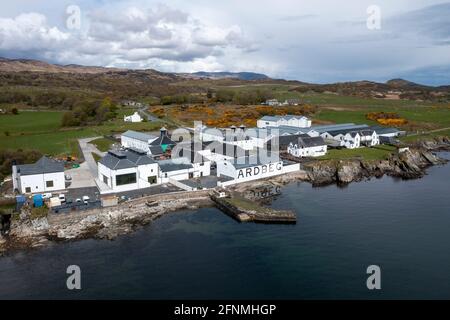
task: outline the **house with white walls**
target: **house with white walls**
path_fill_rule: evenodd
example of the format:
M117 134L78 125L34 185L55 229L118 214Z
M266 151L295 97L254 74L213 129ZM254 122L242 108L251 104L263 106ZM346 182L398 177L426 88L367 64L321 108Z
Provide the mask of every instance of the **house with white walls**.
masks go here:
M134 112L132 115L128 116L124 116L124 121L127 122L134 122L132 123L138 122L142 122L143 120L139 113L138 112Z
M295 141L290 142L287 148L287 152L292 155L296 157L315 157L324 156L327 152L327 145L323 138L319 136L320 137L311 137L300 137Z
M155 161L144 151L136 149L128 149L123 151L110 150L98 163L98 177L95 181L99 187L100 193L114 193L135 190L149 187L161 183L159 176L159 167L157 162Z
M361 139L361 140L360 144L365 146L372 147L380 144L380 140L378 135L375 130L360 130L359 132Z
M341 141L340 145L346 148L351 149L359 148L361 145L361 137L359 133L355 131L353 131L346 133L344 136L340 137Z
M13 189L18 191L19 193L28 194L65 190L65 186L64 163L59 161L54 160L44 156L34 164L14 165L12 167L12 171Z

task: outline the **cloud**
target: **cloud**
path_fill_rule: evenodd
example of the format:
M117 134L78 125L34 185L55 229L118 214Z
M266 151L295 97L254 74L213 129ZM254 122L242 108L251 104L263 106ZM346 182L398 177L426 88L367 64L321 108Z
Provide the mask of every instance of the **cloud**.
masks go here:
M0 50L3 52L12 50L17 51L23 51L27 52L33 50L43 50L47 48L52 49L58 49L58 43L66 41L70 38L69 34L61 31L57 28L48 26L45 15L34 13L27 13L25 14L21 14L14 18L0 18Z
M311 14L303 14L301 15L287 15L280 18L279 17L279 21L286 22L295 22L307 20L316 18L319 15Z
M339 5L333 0L302 1L282 0L275 2L269 0L221 1L194 0L190 1L168 0L161 4L154 4L155 0L72 0L67 2L79 4L83 12L82 29L77 31L64 28L65 8L61 3L51 5L49 0L36 1L30 6L22 5L28 0L17 0L19 4L7 3L2 9L4 18L0 18L0 56L42 59L63 64L73 63L138 68L154 68L165 71L187 72L194 71L251 71L265 73L271 76L314 82L330 82L366 79L373 80L384 80L418 72L422 78L429 77L430 83L436 79L444 79L441 66L450 66L450 3L439 4L440 0L377 0L382 12L381 30L368 30L366 26L367 7L374 2L370 0L349 0ZM25 7L35 13L20 13ZM431 77L434 71L436 78Z
M34 58L52 59L56 63L89 63L95 61L112 65L118 64L125 65L154 65L154 61L181 62L185 65L195 66L204 64L185 64L198 60L207 59L206 65L218 65L210 62L224 55L224 50L237 49L243 52L257 50L257 45L246 37L239 26L233 25L224 27L209 24L201 21L183 11L164 5L158 5L150 9L142 9L135 7L128 7L123 10L105 10L100 7L86 14L88 26L77 32L63 31L54 26L50 25L44 15L36 13L21 14L14 18L0 19L0 55L7 56L15 55L22 56L30 55L31 50Z

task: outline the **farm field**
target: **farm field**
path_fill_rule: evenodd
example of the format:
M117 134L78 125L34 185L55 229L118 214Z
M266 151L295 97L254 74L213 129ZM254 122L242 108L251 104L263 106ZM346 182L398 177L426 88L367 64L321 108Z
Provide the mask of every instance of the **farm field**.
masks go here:
M37 150L45 154L52 155L71 155L78 156L78 146L77 139L100 135L107 135L128 130L140 130L151 131L158 130L163 124L159 122L126 123L120 118L105 123L97 126L69 128L61 128L62 112L44 111L22 111L17 115L0 115L0 150L10 149L15 150L21 149L26 150Z

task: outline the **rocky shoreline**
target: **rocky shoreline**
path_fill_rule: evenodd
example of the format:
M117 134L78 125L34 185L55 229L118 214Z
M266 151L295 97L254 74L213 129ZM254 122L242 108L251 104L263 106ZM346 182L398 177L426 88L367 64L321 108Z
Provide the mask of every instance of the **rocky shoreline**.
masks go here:
M8 252L45 246L55 242L62 242L88 238L107 239L113 239L121 235L129 233L151 222L167 213L183 209L194 209L213 205L208 191L196 191L194 192L183 192L182 197L178 194L168 194L152 196L123 203L115 207L98 209L68 214L51 214L46 217L35 219L31 219L29 211L23 210L18 219L12 219L10 233L6 236L0 236L0 256ZM425 175L426 168L433 165L444 164L447 160L439 158L433 151L450 151L450 138L436 138L409 146L408 150L391 155L388 159L376 161L352 160L315 161L304 164L302 171L272 178L265 180L239 184L233 187L233 191L239 193L246 198L254 200L261 198L260 195L266 193L270 197L272 192L266 189L276 189L291 182L305 181L317 186L332 184L346 184L386 175L407 179L419 178ZM149 200L158 205L152 206L146 205Z
M436 139L419 142L412 144L404 152L391 154L387 160L362 160L358 159L338 160L314 161L302 164L302 171L263 180L240 184L233 187L234 191L242 193L246 198L257 199L261 193L266 192L270 194L269 190L292 182L303 181L308 182L317 187L332 184L345 185L353 182L357 182L370 179L373 177L379 178L386 175L403 179L415 179L423 177L426 173L426 168L435 165L445 164L447 160L441 158L434 153L438 151L450 151L450 139L446 137L436 138Z
M136 201L126 202L118 206L68 214L50 214L46 217L31 220L29 210L23 210L18 219L12 221L10 231L7 236L0 236L0 256L8 252L36 248L46 246L52 243L70 241L91 238L111 240L121 235L132 232L168 213L184 209L193 210L206 206L211 206L212 203L207 193L200 191L189 196L180 197L179 195L167 196L155 206L148 206L145 198Z

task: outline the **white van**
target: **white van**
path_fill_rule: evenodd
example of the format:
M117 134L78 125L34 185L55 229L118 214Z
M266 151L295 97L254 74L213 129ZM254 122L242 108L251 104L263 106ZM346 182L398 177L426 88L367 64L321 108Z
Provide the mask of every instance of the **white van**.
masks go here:
M66 199L64 194L59 194L59 196L58 197L61 202L62 203L66 202Z
M83 198L83 203L85 204L89 204L88 203L90 199L88 196L83 196L82 200Z

